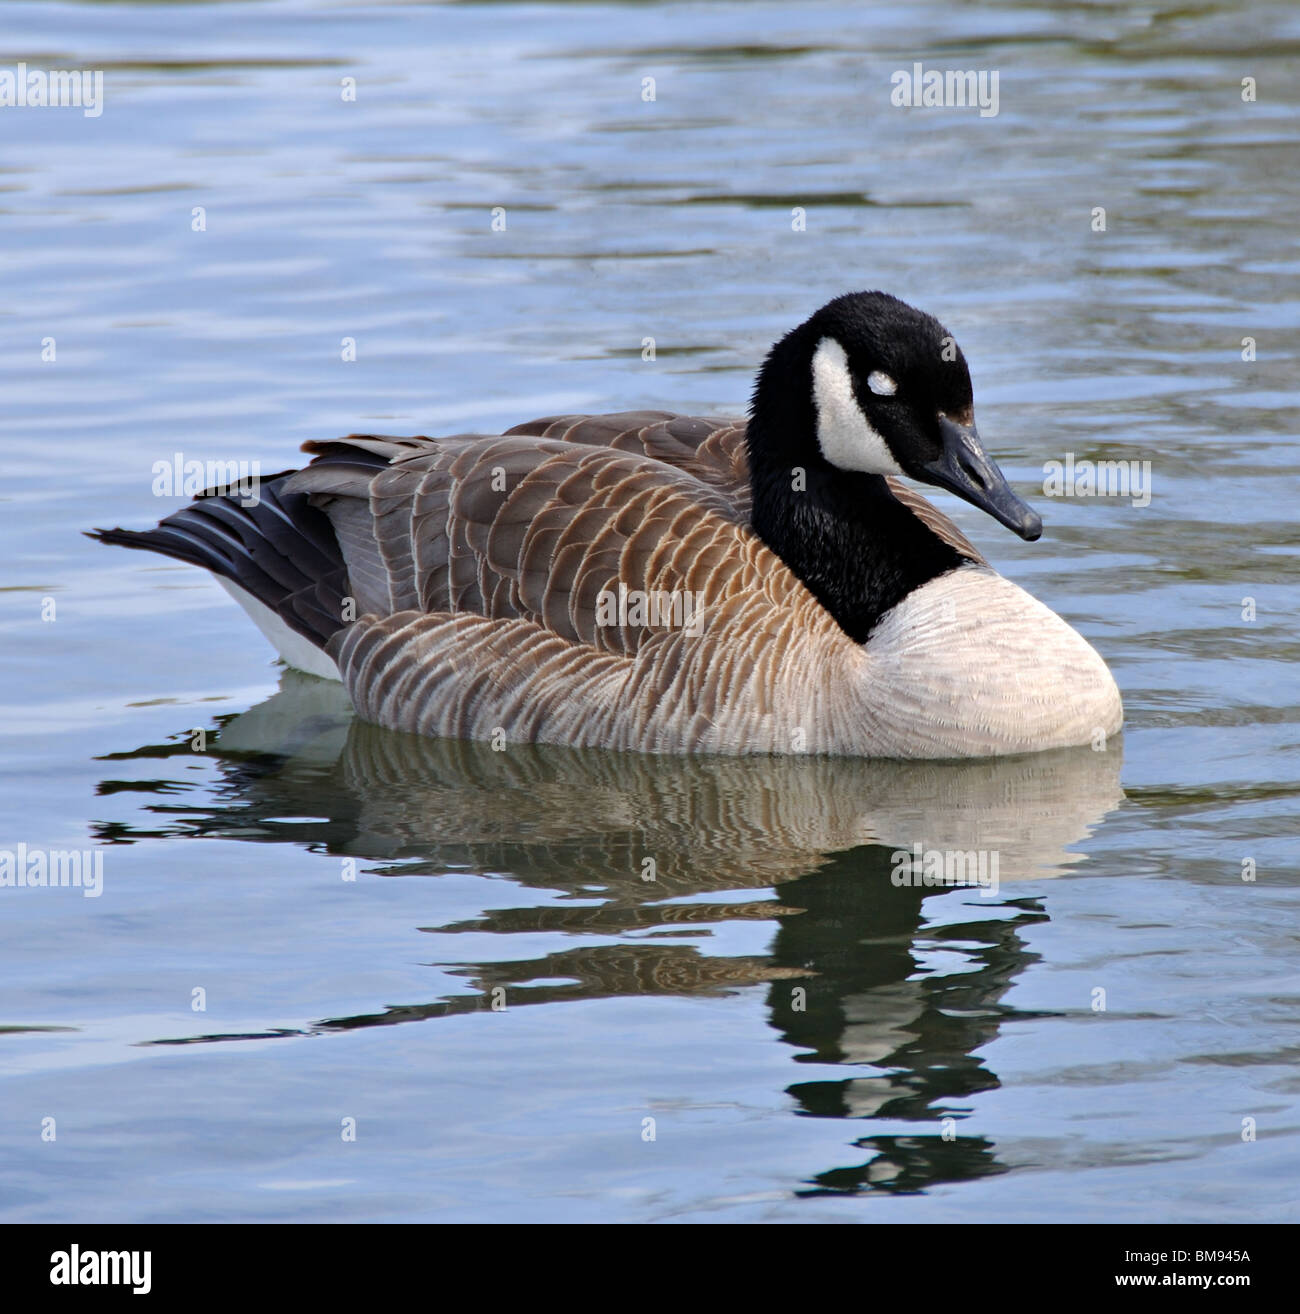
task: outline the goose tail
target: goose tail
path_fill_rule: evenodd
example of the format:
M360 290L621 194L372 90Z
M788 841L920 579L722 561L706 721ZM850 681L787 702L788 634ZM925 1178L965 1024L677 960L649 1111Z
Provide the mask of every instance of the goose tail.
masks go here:
M268 638L286 664L324 678L339 679L338 669L325 648L332 636L350 623L348 573L340 546L328 517L303 494L290 491L285 485L294 470L261 479L255 495L211 488L149 530L94 529L87 536L103 543L152 552L207 569L232 594Z

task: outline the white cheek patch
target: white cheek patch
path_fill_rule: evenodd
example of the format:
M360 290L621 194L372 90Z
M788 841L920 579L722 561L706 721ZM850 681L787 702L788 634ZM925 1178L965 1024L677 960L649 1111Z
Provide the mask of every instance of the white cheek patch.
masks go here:
M833 337L820 340L812 360L813 395L817 416L817 438L823 455L828 462L840 469L883 475L899 475L903 473L882 436L869 422L856 399L844 349Z

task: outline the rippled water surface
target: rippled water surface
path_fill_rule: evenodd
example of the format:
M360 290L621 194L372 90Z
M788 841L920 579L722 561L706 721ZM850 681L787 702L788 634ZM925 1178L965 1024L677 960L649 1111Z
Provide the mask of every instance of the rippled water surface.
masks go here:
M0 1216L7 1220L254 1219L961 1221L1286 1219L1300 1174L1297 613L1300 11L1278 4L339 5L288 0L263 4L0 4L0 65L104 70L105 111L0 108L0 455L3 459L0 848L93 848L103 855L103 892L0 888ZM833 293L879 285L941 316L970 359L985 442L1048 523L1034 545L940 496L993 561L1079 627L1109 660L1126 698L1127 730L1105 749L978 765L678 760L408 740L353 722L335 688L282 672L240 611L200 571L80 538L90 525L146 526L180 502L152 495L152 464L175 453L292 466L301 441L350 431L485 432L559 409L740 410L765 347ZM890 106L891 74L915 62L999 73L999 112ZM890 854L913 843L999 851L998 891L896 888ZM1150 461L1152 500L1043 497L1043 465L1066 456Z

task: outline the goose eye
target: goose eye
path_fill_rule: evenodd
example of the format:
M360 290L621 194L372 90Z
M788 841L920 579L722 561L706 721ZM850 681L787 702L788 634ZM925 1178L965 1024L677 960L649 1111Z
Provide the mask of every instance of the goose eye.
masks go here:
M873 371L868 375L867 384L872 393L881 396L893 396L897 390L897 383L888 375L880 371Z

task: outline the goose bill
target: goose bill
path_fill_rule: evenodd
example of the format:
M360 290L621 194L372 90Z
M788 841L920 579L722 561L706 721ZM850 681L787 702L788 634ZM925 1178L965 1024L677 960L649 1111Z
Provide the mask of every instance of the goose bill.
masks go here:
M1028 542L1040 538L1042 527L1041 517L1012 491L1001 471L984 450L975 426L959 424L941 414L939 420L944 449L938 458L921 466L920 477L933 484L948 490L987 513Z

